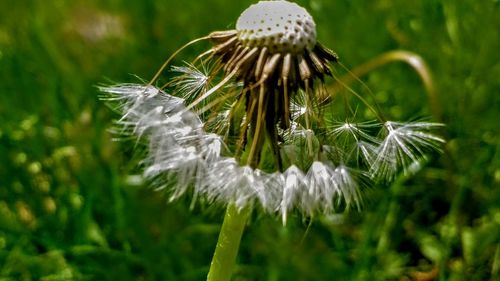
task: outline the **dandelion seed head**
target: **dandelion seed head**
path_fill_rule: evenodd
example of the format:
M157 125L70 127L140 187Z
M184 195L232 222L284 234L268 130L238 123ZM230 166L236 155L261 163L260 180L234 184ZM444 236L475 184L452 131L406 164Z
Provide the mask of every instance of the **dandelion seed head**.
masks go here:
M233 206L239 209L258 207L268 213L279 215L284 225L294 209L308 217L335 212L362 205L361 191L363 186L380 181L389 182L399 173L408 173L420 167L428 152L438 151L443 140L430 132L442 125L429 122L393 122L359 121L357 116L338 116L336 111L323 114L330 108L323 98L326 94L325 78L332 75L331 66L338 61L338 56L317 41L314 21L308 12L298 5L285 1L262 1L246 9L237 21L236 29L211 33L207 37L213 44L211 49L201 54L191 63L171 68L170 74L175 75L162 89L149 85L124 84L101 88L107 95L104 99L112 104L122 115L115 123L115 133L134 138L148 150L140 164L144 170L144 176L157 190L169 186L170 201L192 192L194 200Z

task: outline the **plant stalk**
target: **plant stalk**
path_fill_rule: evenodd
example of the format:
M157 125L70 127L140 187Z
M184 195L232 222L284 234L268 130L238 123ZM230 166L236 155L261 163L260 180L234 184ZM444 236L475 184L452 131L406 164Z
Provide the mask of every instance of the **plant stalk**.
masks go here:
M251 212L251 207L247 207L240 210L233 204L229 204L227 208L212 261L206 281L229 281L233 272L241 239L246 222ZM264 131L267 101L265 97L270 95L266 91L265 87L261 86L259 90L257 114L256 118L252 120L251 127L255 129L248 156L244 159L239 160L254 169L258 166L259 161L259 157L262 151L262 144L264 140ZM250 101L251 104L254 102Z
M250 208L239 210L232 204L227 208L221 230L219 236L214 255L212 260L207 278L207 281L229 281L233 271L241 239L246 222L250 213Z

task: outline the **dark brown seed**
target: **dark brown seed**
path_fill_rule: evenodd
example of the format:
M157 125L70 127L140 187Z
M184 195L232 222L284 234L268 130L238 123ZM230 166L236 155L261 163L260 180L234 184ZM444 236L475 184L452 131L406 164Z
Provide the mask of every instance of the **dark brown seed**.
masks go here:
M290 74L291 66L292 62L291 55L292 54L288 53L284 56L283 61L282 70L281 74L281 78L285 81L287 81Z
M298 58L299 67L299 71L300 77L302 81L305 81L310 79L312 74L309 66L307 62L302 55L299 55Z
M272 56L273 57L268 58L264 67L261 79L262 79L266 80L267 78L272 76L281 57L281 53L277 53Z
M223 43L232 38L233 37L237 36L237 31L235 30L228 30L226 31L216 31L209 34L208 38L214 42L214 43L219 44Z
M234 36L223 43L215 46L213 49L214 49L214 54L223 54L231 50L238 42L238 38L235 36Z
M268 52L267 47L263 47L260 52L259 57L256 64L255 71L255 79L259 81L263 68L268 56Z
M313 50L318 56L323 58L329 61L333 62L337 62L339 58L337 54L331 50L323 46L318 42L315 46Z

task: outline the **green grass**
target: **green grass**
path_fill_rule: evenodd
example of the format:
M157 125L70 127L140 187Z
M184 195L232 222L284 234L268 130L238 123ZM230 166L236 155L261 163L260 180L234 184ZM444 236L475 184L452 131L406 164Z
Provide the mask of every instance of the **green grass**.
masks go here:
M201 206L189 211L189 198L169 205L165 196L133 182L128 175L141 172L134 164L130 143L113 142L107 130L116 116L98 98L97 85L110 81L135 82L152 77L165 58L184 43L213 31L231 28L239 15L252 1L128 1L124 0L88 1L25 1L3 0L0 7L0 280L205 280L223 214L222 208ZM411 179L402 178L390 187L379 186L367 192L363 211L305 221L297 214L290 217L288 226L282 227L279 219L255 212L242 240L235 280L409 280L419 272L436 272L435 280L500 280L500 138L498 121L500 108L500 2L492 0L353 1L349 0L301 0L315 18L320 40L339 54L343 63L352 68L386 51L404 49L422 55L432 71L445 124L446 153L436 156ZM395 119L406 120L431 114L424 88L418 77L406 64L393 63L362 78L374 93L381 107ZM202 43L183 53L177 63L189 59L209 45Z

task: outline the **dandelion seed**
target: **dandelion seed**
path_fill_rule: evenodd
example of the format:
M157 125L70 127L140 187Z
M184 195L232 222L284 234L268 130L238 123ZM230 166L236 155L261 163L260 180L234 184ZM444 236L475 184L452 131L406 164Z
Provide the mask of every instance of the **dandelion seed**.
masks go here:
M340 198L344 199L347 206L354 204L359 210L360 206L361 208L362 200L360 192L359 183L355 176L355 171L352 169L344 165L340 165L335 168L334 173L333 180L338 187L342 196Z
M347 122L334 122L332 126L329 127L327 133L331 139L330 143L334 144L334 147L330 146L328 150L331 156L335 158L339 162L348 163L355 162L355 164L360 164L360 160L364 160L367 164L371 162L373 148L372 147L380 142L376 137L370 135L370 131L372 131L376 128L381 126L373 122L370 121L359 123Z
M417 122L403 123L397 122L386 122L384 125L386 135L376 152L376 157L374 160L370 171L374 178L379 178L388 181L392 179L401 168L406 174L406 170L410 165L419 163L428 151L439 151L440 144L444 143L443 139L427 132L443 125L437 123Z
M370 121L368 122L359 123L347 122L336 122L331 128L329 132L335 140L348 139L350 140L344 140L344 142L354 142L356 143L362 141L368 141L373 143L377 143L377 139L369 134L367 131L373 128L379 126L375 123Z
M307 185L305 181L305 177L303 173L299 168L294 165L292 165L283 173L282 178L283 176L284 185L282 188L282 199L280 203L280 212L282 216L282 221L285 225L287 220L287 215L290 210L300 204L301 198L301 193L306 189Z
M210 72L203 64L200 71L197 67L190 63L186 63L186 66L174 66L171 68L171 72L178 74L168 85L174 88L175 92L182 94L182 98L188 102L192 101L199 93L209 88L210 77L206 74Z

